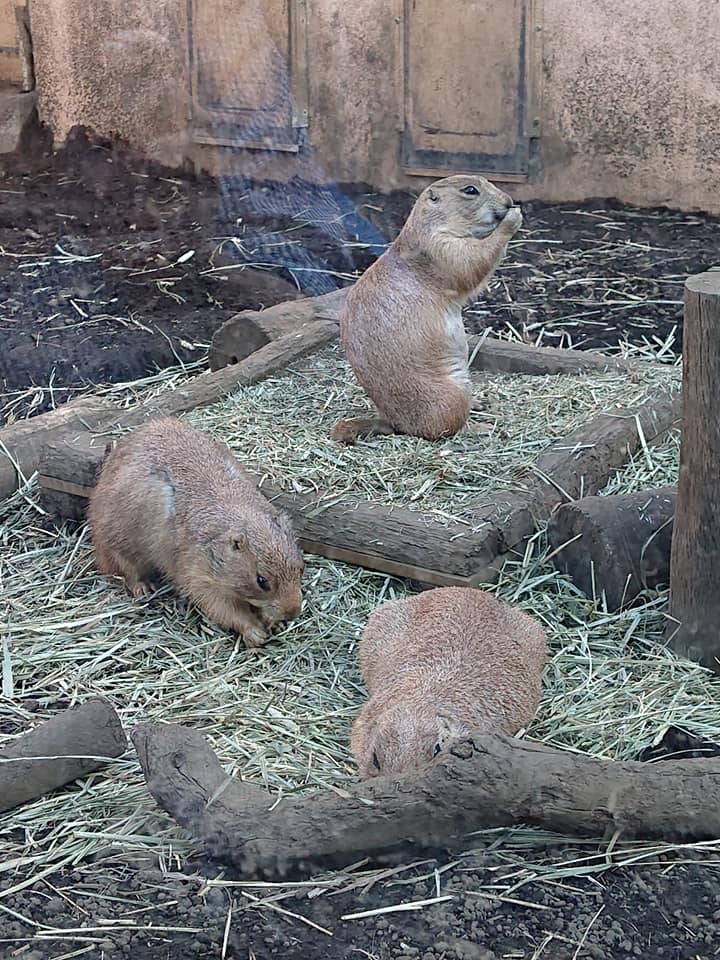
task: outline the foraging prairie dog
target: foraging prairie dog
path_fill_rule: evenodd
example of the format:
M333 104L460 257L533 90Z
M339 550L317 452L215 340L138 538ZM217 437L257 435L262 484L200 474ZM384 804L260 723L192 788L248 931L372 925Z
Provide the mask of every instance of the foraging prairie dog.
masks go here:
M360 667L371 696L352 725L351 746L362 778L401 774L425 765L450 742L477 731L514 734L534 717L541 690L541 678L547 659L547 640L542 626L530 616L478 589L449 587L430 590L409 598L387 602L372 612L359 645Z
M99 570L103 574L123 576L131 593L137 597L150 591L150 580L157 572L169 576L182 594L192 599L209 618L239 634L249 648L266 643L271 627L298 616L301 608L302 554L288 517L268 502L226 446L216 442L199 430L172 418L152 419L121 440L105 461L89 504L88 516Z
M332 439L350 444L360 437L378 434L402 433L433 440L459 432L467 421L472 401L467 344L461 312L462 306L488 283L504 254L508 242L522 224L522 215L509 196L482 177L457 175L434 182L421 193L398 237L350 289L340 317L340 333L344 351L357 379L376 406L380 417L338 421L331 430Z

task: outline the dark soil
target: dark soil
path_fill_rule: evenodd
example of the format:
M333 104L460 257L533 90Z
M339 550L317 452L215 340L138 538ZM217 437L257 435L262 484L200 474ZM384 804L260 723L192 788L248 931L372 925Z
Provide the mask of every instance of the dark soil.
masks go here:
M81 130L57 153L41 128L29 127L21 155L0 163L0 391L8 395L0 405L0 421L42 411L68 397L68 388L103 382L125 382L177 363L199 359L217 326L241 308L257 309L302 294L321 294L346 283L367 267L399 230L414 199L408 192L378 195L359 185L320 187L294 180L287 184L259 183L236 177L218 180L184 171L168 171L131 155L121 144L93 141ZM581 205L524 203L525 224L487 295L466 314L469 330L491 329L552 345L615 347L620 341L664 343L681 324L682 284L686 276L718 261L717 219L663 210L638 210L607 201L589 201Z
M509 858L485 849L473 853L441 877L441 895L454 898L413 911L342 921L342 916L436 897L435 862L427 862L394 878L402 883L378 883L368 891L308 896L306 892L278 899L278 890L259 887L207 887L201 879L217 877L220 869L206 862L195 862L195 872L175 873L141 857L120 857L85 865L0 901L0 906L12 911L0 926L0 956L36 960L65 957L85 948L88 956L140 960L228 957L232 960L336 960L414 958L421 960L536 960L577 960L641 957L674 960L708 960L720 951L720 854L696 851L701 864L675 856L628 870L542 882L542 873L552 860L575 860L574 867L597 864L588 845L538 854L538 880L527 883L511 895L516 903L499 902L499 889L520 872ZM252 903L253 897L272 902L295 917Z

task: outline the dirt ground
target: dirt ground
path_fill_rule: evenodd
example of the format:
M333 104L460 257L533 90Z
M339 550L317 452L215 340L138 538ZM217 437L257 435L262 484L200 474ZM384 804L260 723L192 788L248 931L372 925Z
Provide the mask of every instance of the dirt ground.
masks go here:
M254 183L235 177L222 180L162 169L133 157L118 144L91 142L81 130L57 153L40 128L29 128L21 157L0 159L0 389L6 396L0 404L0 422L49 409L81 384L131 381L163 367L201 358L214 330L233 313L246 308L258 309L301 294L321 294L349 282L371 262L399 230L414 199L407 193L376 195L363 186L319 187L298 181L283 185ZM621 340L664 342L681 323L682 284L687 274L705 269L717 260L717 219L662 210L636 210L607 201L589 201L581 205L524 203L525 224L487 295L467 312L468 330L492 329L553 345L574 345L581 348L616 346Z
M80 866L0 901L0 909L10 911L0 926L0 956L25 960L57 960L81 955L132 960L181 960L195 958L338 960L415 958L422 960L557 960L634 958L678 960L709 960L720 951L720 853L698 852L684 860L673 855L642 866L564 880L543 881L542 874L551 860L582 860L593 852L587 847L547 849L538 854L538 879L512 894L513 904L499 901L493 887L519 872L509 858L481 848L464 858L456 869L441 876L441 895L453 898L413 911L346 920L344 916L438 896L432 862L425 862L398 877L402 885L377 884L366 892L278 897L278 891L259 887L208 887L203 879L218 877L221 868L206 861L190 862L183 873L139 858L120 857Z
M330 190L296 182L281 187L234 180L223 183L141 162L116 145L90 142L81 132L58 154L38 128L28 132L29 154L0 162L0 421L41 412L86 383L136 379L161 367L201 357L214 330L233 312L335 288L366 268L400 227L413 200L407 193L379 196L361 185ZM145 862L141 856L116 850L109 859L77 864L8 896L1 893L24 879L22 863L0 875L0 957L40 960L80 956L153 960L192 958L303 958L307 960L414 957L423 960L567 960L635 957L702 960L720 955L720 852L704 847L633 867L596 872L603 859L602 848L584 845L523 850L522 860L537 858L537 874L503 902L497 897L521 872L506 848L481 847L445 871L451 857L425 863L364 890L311 896L307 889L270 903L272 889L206 887L203 878L219 876L222 868L197 856L186 864ZM717 220L703 215L627 208L605 199L577 205L524 204L525 226L486 298L467 312L470 330L492 329L553 345L596 347L667 342L670 356L680 345L682 285L686 275L717 264ZM453 898L415 911L344 921L343 915L436 897L439 867L440 893ZM545 879L549 864L574 860L570 879ZM587 858L586 876L578 868L578 858Z

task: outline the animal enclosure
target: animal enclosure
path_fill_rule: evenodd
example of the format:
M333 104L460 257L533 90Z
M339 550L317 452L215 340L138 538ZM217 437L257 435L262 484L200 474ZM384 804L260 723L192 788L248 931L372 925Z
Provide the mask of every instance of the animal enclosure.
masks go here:
M720 22L714 0L572 3L568 0L366 0L156 0L0 0L0 957L10 960L349 960L621 960L627 956L709 960L718 942L720 683L715 661L717 446L712 396L718 392L716 322L720 158ZM110 446L152 416L175 415L229 444L267 495L291 514L306 553L302 614L253 651L162 582L151 596L131 600L120 582L100 576L86 520L87 500ZM397 237L421 189L435 178L456 172L485 174L522 207L523 222L486 290L464 307L474 402L467 430L433 443L395 434L341 447L328 436L334 421L371 409L338 344L338 322L348 290ZM447 745L419 775L359 784L349 732L369 694L358 668L358 640L377 606L444 584L481 588L540 622L551 646L538 712L513 740L477 736ZM682 548L671 565L676 503Z

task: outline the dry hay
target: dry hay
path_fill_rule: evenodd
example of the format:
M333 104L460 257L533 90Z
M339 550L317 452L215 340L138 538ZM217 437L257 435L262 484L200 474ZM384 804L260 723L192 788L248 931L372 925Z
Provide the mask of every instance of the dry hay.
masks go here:
M406 436L371 438L353 447L342 447L328 438L330 428L338 418L366 415L372 408L336 344L291 366L287 371L239 391L221 402L189 412L184 418L227 443L239 458L265 478L291 492L325 491L333 500L344 495L417 510L441 519L473 520L473 500L494 490L520 486L543 448L614 406L631 407L664 389L679 387L679 368L642 363L632 376L616 372L558 376L537 376L476 372L473 376L476 408L471 414L471 427L487 424L487 432L469 430L438 444Z
M407 587L392 578L324 560L308 558L304 615L258 654L247 651L166 588L145 602L131 601L118 586L96 576L86 531L55 530L36 504L36 488L31 484L0 506L0 615L5 626L0 729L6 736L19 735L36 719L95 694L110 698L128 729L141 720L160 720L195 725L208 736L228 772L265 785L274 795L341 786L355 777L348 749L349 725L364 696L356 662L356 640L371 610L385 599L402 595ZM552 652L539 713L525 735L557 747L599 757L634 758L675 724L702 738L720 740L720 681L706 670L675 657L662 643L666 596L650 593L639 606L610 615L583 596L547 561L544 535L538 534L522 556L507 562L495 592L540 618L548 631ZM82 782L0 816L0 901L19 887L104 850L150 849L168 861L183 857L191 845L171 820L157 809L146 789L133 751ZM537 830L480 831L477 840L505 853L509 869L499 872L494 892L505 895L538 876L538 849L559 840ZM596 844L571 840L580 853L569 861L550 856L541 878L589 875L607 869L614 863L635 863L685 848L654 844ZM312 885L315 892L352 888L359 878L353 871L326 876ZM361 885L378 878L398 884L398 870L372 872L358 867Z

